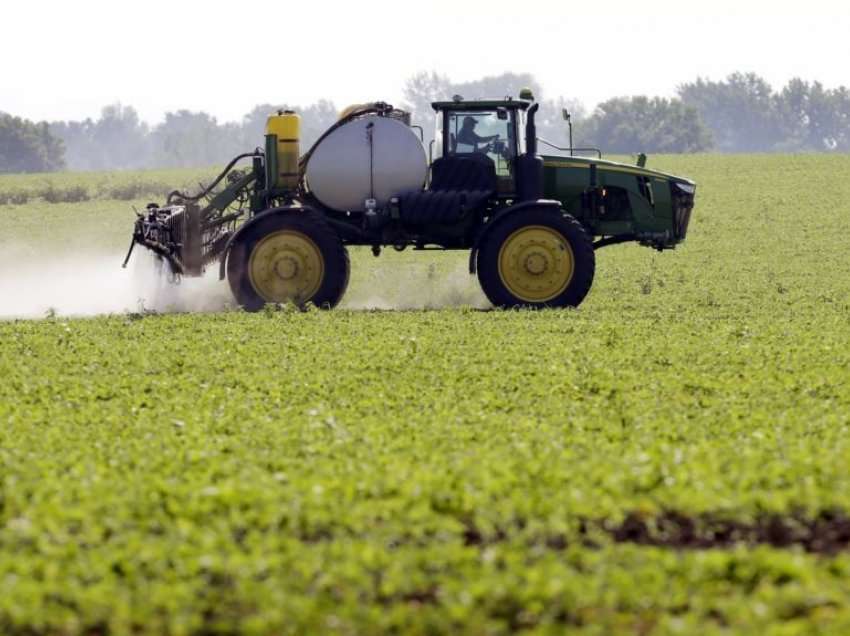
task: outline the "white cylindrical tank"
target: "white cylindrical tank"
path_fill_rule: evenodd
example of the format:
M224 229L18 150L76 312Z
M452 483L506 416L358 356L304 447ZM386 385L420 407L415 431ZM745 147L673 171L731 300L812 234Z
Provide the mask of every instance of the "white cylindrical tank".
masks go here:
M416 133L400 120L375 115L356 119L341 126L326 137L313 152L306 167L306 181L310 190L322 204L332 209L342 211L363 211L367 199L374 198L379 208L385 206L391 197L405 191L422 189L427 175L427 160L425 150Z

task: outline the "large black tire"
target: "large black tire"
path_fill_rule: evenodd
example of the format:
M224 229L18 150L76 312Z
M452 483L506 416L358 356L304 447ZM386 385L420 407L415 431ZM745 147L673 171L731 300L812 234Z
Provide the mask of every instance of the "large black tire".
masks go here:
M509 213L495 221L483 237L477 257L477 273L482 289L493 305L504 308L517 307L543 308L548 307L576 307L582 302L592 286L595 270L595 256L591 238L575 218L558 210L540 207Z
M350 267L349 255L337 234L330 228L319 214L308 210L270 215L267 219L257 221L239 237L229 252L226 269L229 285L239 305L249 311L261 310L266 304L292 302L299 306L311 303L320 308L329 309L337 305L345 292L349 281Z

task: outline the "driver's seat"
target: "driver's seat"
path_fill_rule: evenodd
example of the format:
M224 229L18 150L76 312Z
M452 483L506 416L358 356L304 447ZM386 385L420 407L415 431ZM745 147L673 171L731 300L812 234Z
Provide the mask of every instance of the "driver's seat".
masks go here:
M431 181L429 189L434 191L457 190L481 190L495 192L497 185L495 163L490 157L482 153L465 153L436 158L431 167Z
M457 222L469 213L477 210L496 194L497 186L495 165L492 159L480 153L452 155L436 159L431 166L431 182L428 190L404 193L399 197L400 215L402 221L411 224L441 223L445 224Z

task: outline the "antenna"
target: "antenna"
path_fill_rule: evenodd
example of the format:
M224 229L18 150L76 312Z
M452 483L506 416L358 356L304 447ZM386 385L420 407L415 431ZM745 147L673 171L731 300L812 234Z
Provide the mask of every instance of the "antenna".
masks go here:
M572 127L571 114L565 107L562 111L563 119L568 122L569 136L569 140L570 156L574 156L573 147L573 129Z

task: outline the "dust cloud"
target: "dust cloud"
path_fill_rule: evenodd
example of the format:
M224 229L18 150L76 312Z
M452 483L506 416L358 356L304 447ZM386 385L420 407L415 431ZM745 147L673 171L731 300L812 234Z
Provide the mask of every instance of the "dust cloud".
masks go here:
M0 320L57 316L78 317L139 312L171 313L176 312L215 312L237 309L226 281L218 280L218 266L211 266L202 278L183 278L178 285L167 282L166 267L152 254L137 247L127 268L121 269L124 253L45 254L40 250L4 247L0 251ZM340 305L340 309L361 310L408 310L453 307L486 308L490 305L480 288L476 277L469 274L465 262L435 264L424 256L422 261L398 263L383 257L352 263L352 280Z
M453 307L468 307L482 309L492 307L480 288L476 275L470 275L464 253L463 261L453 263L447 268L434 263L427 264L428 256L420 256L423 262L394 265L383 256L372 265L363 279L353 280L341 304L341 308L369 310L398 310L435 309Z
M137 249L126 269L120 268L125 254L118 253L45 255L33 251L4 248L0 253L0 319L41 318L51 315L78 317L148 311L160 312L219 311L234 306L227 283L217 280L218 268L213 268L201 279L182 279L178 285L169 283L164 269L152 254Z

